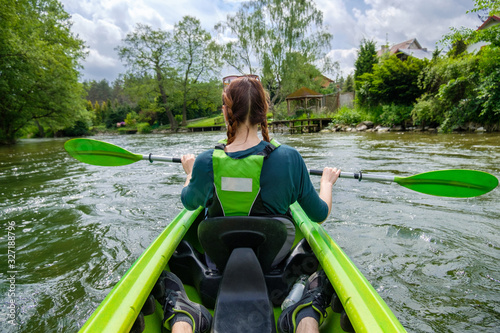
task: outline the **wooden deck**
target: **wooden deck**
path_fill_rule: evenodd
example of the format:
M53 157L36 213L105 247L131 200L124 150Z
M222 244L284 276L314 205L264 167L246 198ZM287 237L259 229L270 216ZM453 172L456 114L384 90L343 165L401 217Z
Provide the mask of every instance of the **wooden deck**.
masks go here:
M279 132L284 133L282 132L288 131L290 134L303 133L319 132L326 127L332 122L332 118L315 118L313 119L287 120L279 121L274 121L269 123L269 131L274 133Z
M225 125L217 125L219 126L214 126L196 127L190 127L187 129L191 132L196 132L215 131L225 131L226 129Z
M313 119L287 120L279 121L275 121L269 122L268 126L270 132L276 133L277 132L282 133L287 132L291 134L306 133L318 132L325 128L332 122L332 118L315 118ZM187 129L191 132L220 131L227 130L224 124L219 125L200 127L191 127Z

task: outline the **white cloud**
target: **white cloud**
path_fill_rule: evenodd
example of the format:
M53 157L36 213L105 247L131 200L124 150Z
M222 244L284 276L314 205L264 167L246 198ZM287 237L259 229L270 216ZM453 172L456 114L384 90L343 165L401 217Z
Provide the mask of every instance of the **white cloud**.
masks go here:
M423 47L434 48L436 44L445 34L449 32L449 27L462 25L469 26L472 20L471 15L466 15L466 11L472 8L472 1L468 0L421 0L417 1L387 0L364 0L369 7L367 10L358 10L354 12L358 24L357 28L361 30L369 39L373 39L380 45L385 43L387 37L389 44L395 44L413 38L417 38Z
M333 59L333 60L338 62L340 67L340 75L344 77L354 72L354 63L357 57L358 52L358 48L351 48L349 49L335 49L330 51L327 55Z
M111 67L118 67L119 63L117 62L116 58L105 56L101 54L96 50L94 49L90 49L89 54L87 59L87 63L91 65L92 68L101 69L107 69Z
M395 44L416 37L424 48L434 49L436 42L449 32L449 27L477 27L480 23L475 14L464 14L473 7L473 0L420 0L416 1L400 0L315 0L317 7L324 13L324 23L333 35L331 54L340 64L344 76L352 71L357 49L362 39L373 39L378 45L385 44L387 37L390 44ZM197 17L206 31L212 32L215 24L226 19L227 14L236 12L243 0L186 0L180 1L164 0L62 0L66 11L72 15L74 23L73 31L85 40L91 52L85 63L84 78L98 80L105 78L111 81L125 71L114 48L118 46L127 33L133 30L137 23L149 24L155 28L170 29L186 15Z

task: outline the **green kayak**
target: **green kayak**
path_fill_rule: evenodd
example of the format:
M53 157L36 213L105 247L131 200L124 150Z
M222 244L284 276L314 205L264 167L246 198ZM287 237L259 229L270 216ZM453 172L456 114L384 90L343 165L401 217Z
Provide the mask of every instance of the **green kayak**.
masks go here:
M298 203L290 206L291 218L266 218L239 217L217 218L213 221L204 220L202 207L195 211L182 210L132 266L102 302L83 326L79 332L169 332L162 325L163 318L161 277L165 271L172 271L183 281L187 294L192 301L205 305L214 315L213 332L275 332L275 323L281 312L280 305L299 276L312 273L321 268L325 271L336 292L327 317L320 328L320 332L344 332L344 329L359 332L407 332L383 300L353 263L320 225L309 220ZM204 254L205 250L216 264L206 263ZM204 231L198 236L199 229Z

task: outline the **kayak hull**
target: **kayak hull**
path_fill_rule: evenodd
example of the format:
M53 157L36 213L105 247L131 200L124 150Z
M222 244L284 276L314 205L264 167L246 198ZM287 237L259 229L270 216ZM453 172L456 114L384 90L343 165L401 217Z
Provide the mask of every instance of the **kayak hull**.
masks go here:
M194 211L182 210L179 214L137 260L98 307L80 330L80 332L128 332L132 331L155 332L168 332L163 326L163 312L161 304L150 295L155 293L158 288L157 282L164 270L170 271L173 264L173 271L178 274L179 269L174 267L176 262L187 263L189 260L175 258L184 253L193 257L192 261L197 261L199 256L203 251L197 236L198 224L203 220L203 211L201 207ZM319 224L310 221L299 205L295 203L290 208L296 228L294 247L302 246L308 249L328 276L353 327L356 332L406 332L403 327L383 300L352 262ZM205 305L213 315L213 302L217 296L217 289L209 297L203 290L211 290L211 286L200 286L200 283L218 285L217 281L213 282L202 277L195 282L196 275L207 274L203 265L195 262L183 268L187 276L180 276L190 300ZM327 316L320 328L320 332L344 332L341 325L345 328L346 318L328 308ZM290 261L290 267L275 278L278 284L286 280L290 288L294 280L289 277L291 270L297 267L310 265L311 260L304 262L303 257L297 256L300 263ZM280 294L269 291L274 304L273 310L276 321L282 312L279 304L284 297L283 287L269 288L271 277L267 276L268 290L281 290ZM181 243L192 245L191 249L180 249L176 250ZM189 251L198 253L189 255Z

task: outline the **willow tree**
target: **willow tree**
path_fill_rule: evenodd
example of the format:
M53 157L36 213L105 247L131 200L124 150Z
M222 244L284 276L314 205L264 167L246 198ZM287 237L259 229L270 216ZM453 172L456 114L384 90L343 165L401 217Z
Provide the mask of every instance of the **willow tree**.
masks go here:
M168 105L168 97L169 85L176 76L173 66L172 36L170 32L159 29L155 30L150 26L142 24L138 24L135 30L127 34L123 41L123 45L117 47L118 53L121 60L125 62L131 74L135 74L138 76L151 75L155 80L155 85L158 93L161 99L161 103L166 113L172 129L177 129L177 123Z
M316 76L321 72L331 72L335 67L335 63L326 58L326 53L329 49L332 37L323 24L323 13L317 8L312 0L256 0L243 3L236 14L228 16L226 22L220 23L217 27L222 32L228 32L237 39L227 45L227 50L233 52L227 54L228 63L238 70L249 69L252 73L258 66L264 84L271 94L271 105L278 104L290 93L298 87L297 82L310 82L312 77ZM235 50L239 52L238 56L234 56ZM321 63L322 69L316 68Z
M62 5L57 0L0 0L0 76L0 143L13 143L26 125L37 124L42 132L45 125L55 131L74 124L75 120L82 120L87 113L82 95L82 88L78 80L79 61L84 57L84 43L70 32L70 17L63 9Z

